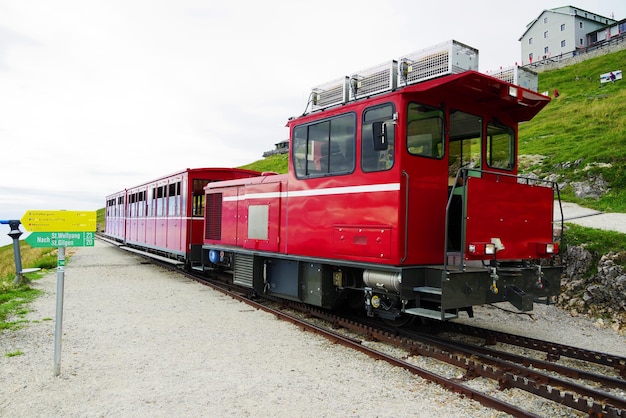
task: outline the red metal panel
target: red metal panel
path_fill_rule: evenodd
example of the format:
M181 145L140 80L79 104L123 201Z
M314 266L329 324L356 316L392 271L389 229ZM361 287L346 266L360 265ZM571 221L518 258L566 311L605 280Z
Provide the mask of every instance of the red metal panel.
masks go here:
M137 241L141 243L145 243L146 241L146 220L145 216L143 216L137 219Z
M245 186L244 190L245 196L245 202L240 202L240 212L244 212L245 218L240 218L240 228L239 233L244 235L243 246L244 248L268 251L278 251L279 245L279 234L281 203L281 182L265 182L261 184L252 184ZM259 230L267 239L250 236L250 229ZM253 207L262 209L259 211L268 217L254 217ZM249 224L254 221L254 225Z
M345 227L339 226L335 226L333 233L333 253L341 255L346 255L370 257L382 260L389 259L392 253L391 244L391 228L385 227L357 227L351 226Z
M304 180L289 180L288 202L283 203L287 208L287 242L286 253L319 257L342 258L355 261L380 262L387 264L398 264L400 257L399 247L398 208L400 201L400 180L398 170L367 175L359 174ZM366 252L358 252L354 247L349 252L346 246L335 246L335 232L339 227L348 229L355 228L388 229L390 251L379 252L380 244L368 240Z
M155 240L155 246L161 248L165 247L167 243L167 217L159 217L156 219Z
M156 242L156 235L157 221L154 216L151 216L146 219L146 228L145 226L146 233L145 242L147 246L154 246Z
M468 243L491 242L492 238L499 238L504 246L504 250L497 253L497 258L503 260L511 259L538 258L537 243L544 242L552 242L553 238L552 220L553 216L553 190L550 188L517 183L508 179L491 176L485 176L481 178L473 177L468 178L466 194L466 252Z
M206 241L212 243L221 243L227 245L237 245L239 213L239 191L240 187L231 187L217 190L222 194L221 232L221 240Z
M402 179L402 189L401 196L404 198L399 208L401 225L400 229L406 233L407 250L403 250L404 265L442 264L444 255L445 217L448 194L448 167L446 159L436 159L413 156L404 151L402 158L402 167L405 174ZM405 199L407 187L408 189L408 206Z
M181 247L181 228L183 228L183 220L179 217L169 217L166 219L167 227L167 235L166 242L167 250L178 252L183 251Z

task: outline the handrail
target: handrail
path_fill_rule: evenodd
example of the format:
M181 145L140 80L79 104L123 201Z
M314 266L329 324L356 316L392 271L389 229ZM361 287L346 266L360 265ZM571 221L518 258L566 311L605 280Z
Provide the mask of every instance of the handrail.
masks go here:
M403 264L408 257L408 233L409 211L409 182L410 178L407 172L403 170L402 172L402 176L406 177L405 206L405 231L404 236L405 234L405 239L404 256L401 258L400 263Z
M448 249L448 243L449 221L449 212L453 196L459 180L460 175L462 171L468 169L460 168L457 172L454 182L451 188L446 207L445 217L444 240L444 258L443 271L442 281L448 270L448 259L447 255Z

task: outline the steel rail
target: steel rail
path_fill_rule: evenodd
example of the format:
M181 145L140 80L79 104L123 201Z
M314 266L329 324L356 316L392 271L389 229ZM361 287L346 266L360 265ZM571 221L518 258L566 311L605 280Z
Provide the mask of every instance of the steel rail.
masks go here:
M562 344L525 337L492 330L483 329L467 325L449 322L443 325L444 328L448 329L468 335L480 337L485 339L487 345L492 345L498 342L531 349L538 351L545 352L548 360L558 360L561 356L607 366L611 366L617 370L622 378L626 379L626 358L614 355L569 346Z

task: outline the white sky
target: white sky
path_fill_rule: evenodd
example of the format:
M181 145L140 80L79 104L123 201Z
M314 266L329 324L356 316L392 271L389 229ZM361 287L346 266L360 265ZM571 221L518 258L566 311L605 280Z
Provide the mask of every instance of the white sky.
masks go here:
M284 125L289 117L303 113L311 87L451 39L478 48L481 72L521 63L519 40L527 25L545 9L571 5L618 20L626 17L625 0L527 0L523 2L446 0L433 1L275 0L258 1L144 0L0 0L0 219L20 218L27 209L95 210L104 206L105 195L187 167L236 166L252 162L289 135ZM9 227L0 227L1 238Z

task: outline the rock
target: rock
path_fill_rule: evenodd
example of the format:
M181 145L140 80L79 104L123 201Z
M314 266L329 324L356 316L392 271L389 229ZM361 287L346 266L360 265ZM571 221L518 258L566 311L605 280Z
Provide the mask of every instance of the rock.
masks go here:
M584 182L572 182L571 185L574 189L575 195L580 198L589 198L598 199L609 190L608 188L608 184L601 174L595 174L589 173L589 180Z
M568 246L564 256L565 273L561 282L562 288L558 303L573 316L584 314L594 318L603 318L601 322L607 324L616 324L610 328L621 330L626 328L626 272L620 263L624 262L625 253L609 253L602 256L596 266L592 266L593 257L591 253L582 246ZM597 274L590 275L592 268Z

